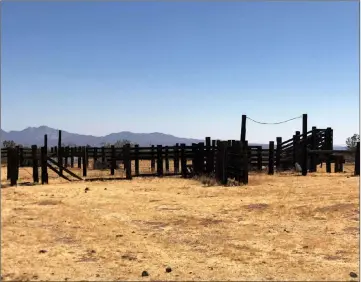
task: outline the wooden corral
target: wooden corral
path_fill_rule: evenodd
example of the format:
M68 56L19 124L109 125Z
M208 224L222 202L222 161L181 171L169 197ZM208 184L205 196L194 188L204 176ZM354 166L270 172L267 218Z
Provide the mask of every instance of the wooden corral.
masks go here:
M268 150L258 146L249 146L246 137L246 115L242 116L241 140L219 141L206 137L204 143L193 143L190 147L183 144L176 144L172 146L153 145L148 147L131 146L128 144L120 148L112 147L61 147L61 130L59 133L58 146L48 148L46 134L44 138L44 147L38 148L35 144L30 148L1 148L1 163L7 163L7 177L11 185L17 185L19 167L29 166L33 168L33 182L38 183L40 178L42 184L48 183L48 168L68 181L79 180L94 181L100 178L88 176L88 169L91 161L94 169L109 169L111 178L114 179L115 171L123 167L125 174L122 178L130 180L132 177L155 176L159 177L177 175L185 178L194 176L207 175L215 178L222 184L226 185L230 178L240 183L247 184L249 171L261 171L266 167L270 175L274 174L274 170L281 171L294 169L296 163L300 164L302 176L310 172L315 172L318 165L325 163L327 172L331 173L331 163L335 164L334 168L335 172L342 172L346 153L355 161L355 175L360 175L360 148L358 143L356 152L340 150L333 150L333 130L329 127L325 129L313 128L307 132L307 116L306 113L303 117L303 132L296 131L292 138L285 141L280 137L276 137L276 143L270 140ZM140 170L140 161L149 161L151 171L146 173ZM82 170L82 175L77 175L70 169L76 167ZM42 170L39 176L39 166ZM169 167L171 162L173 167Z

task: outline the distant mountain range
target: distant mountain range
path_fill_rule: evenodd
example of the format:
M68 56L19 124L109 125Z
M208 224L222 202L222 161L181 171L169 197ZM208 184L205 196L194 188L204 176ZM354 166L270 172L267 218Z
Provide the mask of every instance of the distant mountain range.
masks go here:
M62 131L62 143L66 145L87 146L85 145L96 146L101 146L105 143L109 143L114 144L116 141L126 139L141 146L158 145L171 146L177 143L184 143L188 145L192 143L204 142L204 140L178 137L168 134L160 133L156 132L152 133L134 133L127 131L116 133L112 133L108 135L100 137L89 135L84 135ZM41 126L39 127L29 127L20 131L11 131L7 132L1 129L1 147L4 140L12 140L16 143L25 146L37 145L40 146L44 144L44 135L47 134L48 138L48 146L58 146L58 130L47 126ZM262 145L263 148L268 148L268 144L258 144L252 143L249 145ZM344 146L334 146L334 149L346 149Z

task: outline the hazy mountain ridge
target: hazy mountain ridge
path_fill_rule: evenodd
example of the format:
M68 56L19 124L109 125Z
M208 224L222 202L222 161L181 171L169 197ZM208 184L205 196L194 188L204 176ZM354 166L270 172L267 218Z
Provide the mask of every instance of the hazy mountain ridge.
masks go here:
M75 133L71 133L66 131L62 131L62 143L66 145L70 144L80 146L84 146L88 145L93 146L102 146L103 143L114 143L119 140L125 139L138 144L141 146L158 145L171 146L177 143L184 143L188 145L192 143L204 142L204 139L198 139L177 137L172 135L157 132L151 133L136 133L125 131L114 133L99 137L91 135L84 135ZM7 132L1 129L1 147L4 140L12 140L18 144L21 144L25 146L35 145L42 146L44 142L44 135L47 134L48 138L48 146L57 146L58 142L58 130L47 126L41 126L39 127L29 127L19 131L11 131ZM334 149L341 150L347 148L344 146L334 145ZM261 145L264 149L268 148L268 144L262 144L250 143L250 145Z

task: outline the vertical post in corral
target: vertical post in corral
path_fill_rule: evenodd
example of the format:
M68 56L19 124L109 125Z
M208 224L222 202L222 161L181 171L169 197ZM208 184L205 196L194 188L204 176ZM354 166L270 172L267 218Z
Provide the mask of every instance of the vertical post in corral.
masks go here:
M151 171L154 172L155 170L155 156L154 156L155 154L154 149L155 149L154 145L151 145Z
M131 164L132 160L131 159L130 148L130 144L125 144L123 147L123 152L124 164L126 172L126 179L131 180L132 178L131 168Z
M228 180L227 169L227 141L222 141L224 142L220 142L220 147L218 152L219 170L219 177L218 179L222 185L226 185Z
M311 150L317 150L317 143L318 139L317 136L318 132L317 131L317 127L315 126L312 127L311 140ZM312 172L316 172L317 170L317 155L313 153L311 154L310 155L310 166L309 171Z
M81 168L82 154L82 149L79 145L79 147L77 147L77 158L78 166L79 170Z
M216 149L217 147L215 158L215 178L219 181L221 181L222 175L222 168L221 164L222 160L221 156L222 154L222 142L219 140L217 140L216 143Z
M274 141L269 141L269 156L268 169L268 173L269 175L273 175L274 173Z
M163 175L163 160L162 149L162 145L157 145L157 175L158 177L162 177Z
M34 183L38 183L39 181L38 161L37 146L38 145L32 145L32 155L33 173L33 181Z
M302 155L302 175L305 176L307 175L308 167L308 147L307 128L308 126L307 121L308 117L307 114L303 114L303 119L302 134L303 138L302 149L303 154Z
M356 150L355 155L355 168L354 175L358 176L359 174L360 176L360 142L357 142Z
M242 178L242 183L244 184L248 184L248 180L249 166L248 146L248 141L246 140L243 142L241 142L242 150L243 166L242 171L243 169Z
M205 170L207 174L208 174L212 173L213 167L213 163L211 151L211 139L210 137L206 137L205 139L206 153L206 170Z
M276 137L276 167L277 171L280 171L281 169L281 156L282 144L281 146L282 142L282 137Z
M139 176L139 146L140 145L136 144L134 146L134 151L135 167L135 176Z
M62 132L60 129L58 132L58 156L59 172L61 176L63 173L63 168L62 170L63 162L63 156L62 139Z
M164 156L165 162L165 169L166 173L169 173L169 150L168 146L165 146L165 152Z
M86 177L87 175L87 152L86 147L82 147L82 159L83 173L83 177Z
M10 181L10 185L12 186L16 186L17 184L17 180L18 160L16 148L8 148L8 159L9 167Z
M211 145L212 143L211 154L211 160L212 158L211 163L212 167L211 172L214 173L215 173L215 159L217 148L216 144L216 140L212 140Z
M294 132L297 134L293 135L293 164L294 166L296 162L299 162L299 158L298 160L299 154L300 132L298 131Z
M197 162L198 168L198 174L204 174L205 170L204 159L205 159L204 144L205 143L202 142L198 143L198 164Z
M44 147L47 148L48 148L48 141L47 134L45 134L44 137ZM55 147L55 151L58 152L56 150L58 149Z
M179 145L177 142L176 145L174 149L174 172L176 175L179 171Z
M329 127L327 127L325 133L325 140L326 150L331 150L333 149L332 142L332 129ZM326 171L327 173L331 173L331 155L329 154L327 154L326 159Z
M186 178L187 176L187 160L185 152L185 144L180 144L181 150L181 173L183 178Z
M47 147L43 146L45 147L41 147L41 169L42 167L41 174L42 184L47 184L48 182L47 162Z
M11 148L7 147L9 148L6 148L7 160L7 180L10 180L11 172L11 160L12 162L11 157Z
M246 121L247 117L246 115L242 115L241 131L241 142L247 141L246 140Z

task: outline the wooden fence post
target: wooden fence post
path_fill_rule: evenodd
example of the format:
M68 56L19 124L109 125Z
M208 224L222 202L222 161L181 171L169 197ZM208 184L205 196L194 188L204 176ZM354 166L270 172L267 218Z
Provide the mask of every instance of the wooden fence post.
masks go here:
M302 147L302 175L305 176L307 175L308 167L308 150L307 152L308 146L307 129L308 125L307 118L307 114L303 114L303 118L302 135L303 140Z
M151 145L151 171L154 172L155 170L155 156L154 156L155 154L154 149L155 149L154 145Z
M158 177L162 177L163 175L163 158L162 149L162 145L157 145L157 175Z
M134 151L135 167L135 176L139 176L139 145L137 144L135 145L134 146Z
M299 160L299 154L300 132L298 131L297 130L295 135L293 135L293 167L297 161L298 164Z
M228 171L227 155L228 142L224 141L220 143L219 158L220 173L220 177L219 180L222 185L226 185L228 181L228 177L227 173Z
M62 132L60 129L58 132L58 156L59 172L61 176L63 173L63 168L62 170L63 162L63 154L64 150L63 149L61 140L62 138Z
M216 140L216 147L217 149L215 157L215 179L216 177L217 181L221 181L222 177L222 160L221 156L222 152L222 144L220 140Z
M246 119L247 119L246 115L242 115L241 133L241 142L247 141L246 140Z
M328 128L326 128L325 136L325 140L326 150L332 150L332 130L329 126ZM329 154L327 154L326 161L326 171L327 173L331 173L331 155Z
M277 171L280 171L281 169L281 154L282 144L281 146L282 142L282 137L276 137L277 146L276 149L276 165Z
M210 168L210 173L214 174L215 172L215 163L216 149L217 151L216 144L216 140L212 140L211 145L211 149L210 153L211 157L210 156L211 161Z
M41 147L41 166L42 170L41 172L42 184L47 184L48 182L47 164L47 148L45 147Z
M241 142L241 144L243 152L242 154L243 158L243 166L242 171L243 169L242 178L242 183L244 184L248 184L248 179L249 167L248 162L249 164L248 157L248 142L247 140L243 142Z
M8 148L8 161L10 164L10 170L9 168L10 176L10 185L12 186L16 186L17 184L17 174L16 170L18 169L18 160L17 155L16 157L17 152L16 148Z
M168 146L165 146L165 156L164 154L165 162L165 169L166 173L169 173L169 150Z
M213 163L211 151L211 139L210 137L206 137L205 139L206 153L206 167L205 171L208 175L212 173L213 167Z
M175 174L179 173L179 145L177 142L176 145L174 149L174 172Z
M311 144L311 150L317 150L317 130L316 126L314 126L312 127ZM312 172L316 172L317 170L317 155L313 153L311 154L310 155L310 166L309 171Z
M81 147L77 147L77 153L76 151L77 157L78 166L79 170L81 168L82 160L82 154L83 156L82 152L82 148Z
M87 152L86 147L82 147L82 157L83 173L83 177L86 177L87 175Z
M39 183L39 179L38 162L38 154L37 145L33 145L32 148L32 154L33 172L33 182L35 183Z
M7 180L10 180L11 172L11 148L7 147L9 148L6 148L7 160Z
M131 161L132 163L130 152L130 144L125 144L123 147L123 154L124 164L126 172L126 179L130 180L132 179L131 166Z
M359 174L360 176L360 142L357 142L356 150L355 155L355 168L354 175L358 176Z
M270 141L269 144L269 156L268 169L268 173L269 175L273 175L274 173L274 141Z
M187 160L185 152L185 144L180 144L181 150L181 173L183 178L186 178L187 176Z

